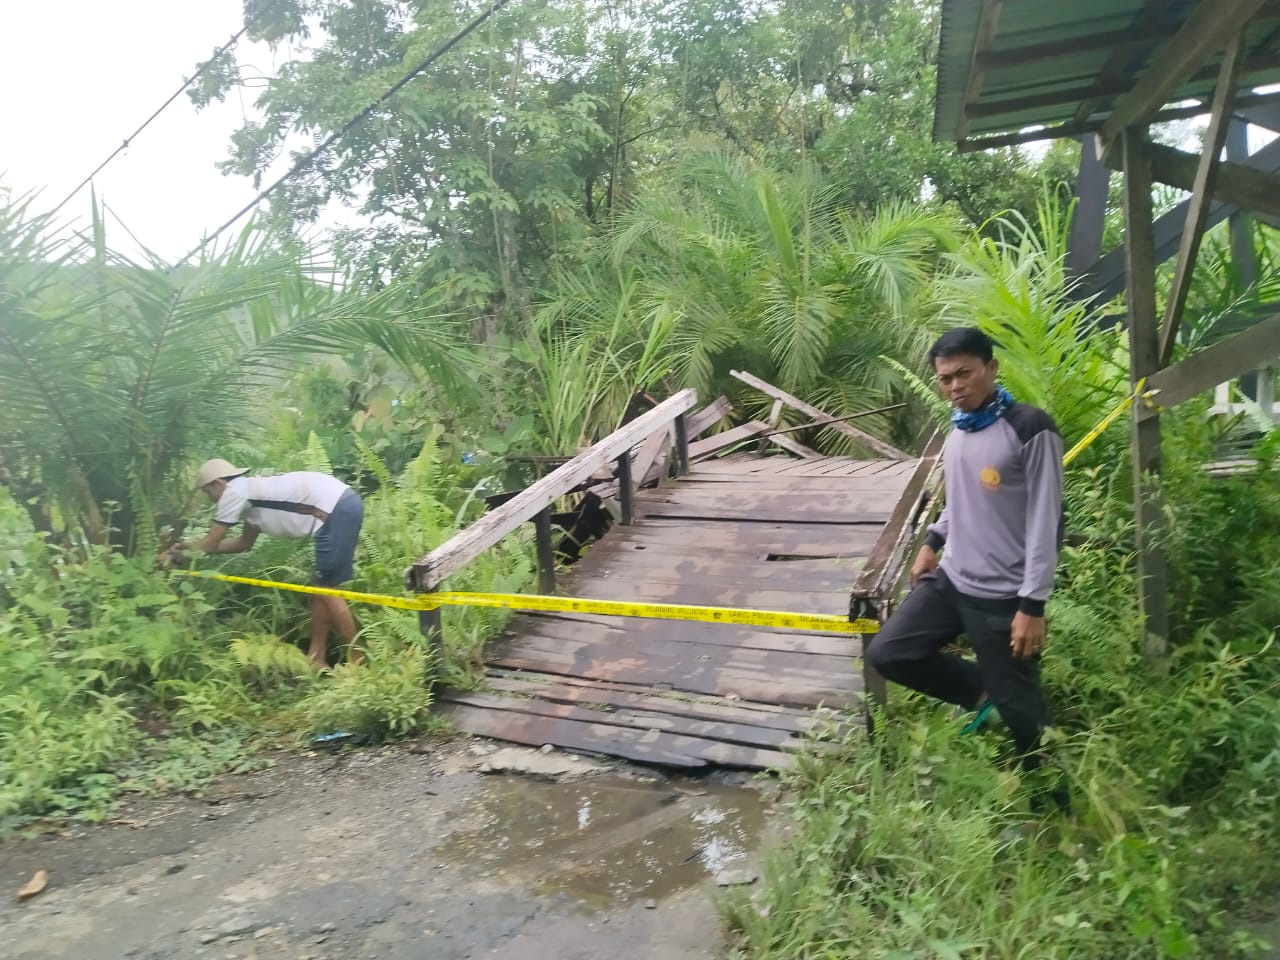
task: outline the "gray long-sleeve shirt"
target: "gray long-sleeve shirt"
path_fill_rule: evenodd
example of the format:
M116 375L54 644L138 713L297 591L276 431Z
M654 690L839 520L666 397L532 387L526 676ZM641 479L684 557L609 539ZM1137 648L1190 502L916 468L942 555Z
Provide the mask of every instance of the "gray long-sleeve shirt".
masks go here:
M945 507L937 522L929 527L926 542L936 550L945 548L940 565L960 593L986 598L1020 598L1020 610L1040 617L1052 591L1063 531L1062 498L1062 440L1052 417L1036 407L1015 403L997 422L978 432L953 430L944 446Z

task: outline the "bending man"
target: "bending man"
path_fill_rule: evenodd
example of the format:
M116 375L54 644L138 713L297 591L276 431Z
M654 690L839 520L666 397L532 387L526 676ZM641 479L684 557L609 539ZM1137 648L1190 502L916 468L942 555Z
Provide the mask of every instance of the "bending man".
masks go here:
M913 589L865 651L869 662L886 678L946 702L978 711L978 723L993 706L1009 727L1025 770L1041 766L1040 738L1050 719L1040 682L1039 659L1046 640L1045 606L1053 588L1062 534L1062 441L1052 417L1040 409L1016 402L996 381L999 366L993 355L994 342L978 329L956 328L941 336L928 354L941 389L952 403L954 428L944 447L945 509L931 528L911 570ZM942 651L963 632L971 639L977 663ZM1054 792L1054 801L1064 806L1066 793Z
M192 551L221 554L248 551L261 533L286 538L314 537L316 569L312 584L335 588L353 577L353 560L363 518L363 502L355 491L337 478L318 472L294 472L268 477L247 477L247 471L219 458L206 461L197 471L195 483L217 506L214 521L201 541L179 543L172 549L177 556ZM361 658L351 646L357 632L353 615L344 598L314 595L307 598L312 620L309 657L320 668L327 666L328 636L332 627L354 663ZM240 535L227 540L229 530L242 523Z

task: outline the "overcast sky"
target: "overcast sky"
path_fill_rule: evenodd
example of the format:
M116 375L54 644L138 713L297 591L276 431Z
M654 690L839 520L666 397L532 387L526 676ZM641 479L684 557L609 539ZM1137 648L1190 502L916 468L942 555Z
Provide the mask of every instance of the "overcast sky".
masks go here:
M50 210L184 81L204 59L241 27L241 0L65 0L61 3L14 0L5 6L5 29L0 32L0 184L17 192L42 191L36 206ZM249 179L222 176L213 165L226 157L230 133L253 111L253 90L197 113L183 94L96 178L98 196L120 220L108 219L108 237L113 248L126 252L137 249L119 222L127 225L140 242L170 260L180 257L255 195ZM271 76L278 62L268 47L241 42L240 60ZM60 217L73 226L86 226L91 213L88 187L63 208ZM342 210L330 210L321 226L353 222L354 218ZM1272 136L1252 129L1254 149Z
M6 5L0 40L0 183L19 193L40 189L39 208L51 209L157 107L242 25L240 0L201 0L197 3L156 0L68 0L60 3L15 1ZM243 106L237 95L197 113L184 94L100 174L95 182L100 197L143 243L167 258L177 259L251 199L255 192L249 179L223 176L213 165L226 157L230 134L252 110L252 91L246 91ZM267 46L244 44L240 58L270 75L276 62ZM84 227L90 217L90 194L87 187L58 214ZM136 250L118 221L107 223L110 245L123 251Z

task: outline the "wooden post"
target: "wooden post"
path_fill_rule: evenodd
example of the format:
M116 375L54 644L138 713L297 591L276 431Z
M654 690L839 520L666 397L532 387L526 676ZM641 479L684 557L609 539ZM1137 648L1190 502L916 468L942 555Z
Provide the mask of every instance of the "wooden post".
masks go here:
M621 514L620 523L624 526L630 526L633 522L633 503L634 487L630 452L626 452L617 459L616 477L618 484L619 498Z
M432 653L434 682L439 682L445 672L446 661L443 637L442 609L438 607L431 610L421 610L418 614L420 632L427 640ZM433 586L419 592L426 593L433 593L438 589Z
M1182 235L1173 284L1169 294L1164 323L1161 333L1158 361L1161 368L1171 361L1194 270L1208 219L1220 157L1231 121L1231 108L1245 47L1245 37L1242 32L1228 47L1224 55L1212 104L1212 113L1195 176L1192 194Z
M534 516L536 549L539 580L539 593L550 594L555 591L555 558L551 532L550 507L546 507Z
M1068 245L1067 266L1073 276L1083 275L1101 256L1110 173L1099 157L1096 141L1092 136L1082 136L1081 140L1081 157L1076 186L1077 204L1071 221Z
M689 471L689 443L687 425L685 415L682 413L675 418L674 425L677 451L676 464L677 476L685 476Z
M1257 252L1254 246L1254 234L1253 219L1247 210L1238 209L1230 215L1230 239L1231 261L1237 272L1242 289L1252 287L1257 280L1259 268ZM1226 142L1226 159L1230 162L1244 164L1250 159L1248 140L1248 123L1242 119L1234 119L1229 127ZM1249 371L1239 379L1240 390L1247 396L1261 402L1259 373Z
M1151 187L1151 157L1143 128L1129 128L1122 136L1126 236L1125 240L1131 377L1133 384L1159 370L1159 335L1155 286L1154 238ZM1143 627L1143 654L1150 660L1163 660L1168 654L1167 570L1163 544L1163 514L1159 481L1161 462L1161 432L1159 416L1144 418L1134 414L1132 444L1140 611Z

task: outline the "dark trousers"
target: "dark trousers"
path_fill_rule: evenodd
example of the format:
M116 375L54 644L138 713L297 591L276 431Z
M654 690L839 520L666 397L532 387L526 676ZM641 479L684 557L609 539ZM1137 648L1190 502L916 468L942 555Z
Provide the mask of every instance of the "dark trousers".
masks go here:
M921 580L882 627L863 653L867 660L885 678L938 699L968 708L975 707L985 691L1011 732L1025 770L1040 767L1039 743L1050 717L1040 684L1039 657L1016 660L1011 651L1011 625L1018 608L1018 599L984 599L961 594L940 569L936 573ZM961 634L967 634L977 657L977 663L942 651Z

